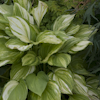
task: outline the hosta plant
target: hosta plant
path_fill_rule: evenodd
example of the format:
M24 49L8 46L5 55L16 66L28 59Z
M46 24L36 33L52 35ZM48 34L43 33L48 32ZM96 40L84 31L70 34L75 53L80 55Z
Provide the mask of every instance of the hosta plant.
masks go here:
M89 92L88 94L89 89L86 84L85 79L83 76L79 75L68 68L67 67L71 62L71 54L74 54L84 49L90 44L92 44L89 40L89 39L96 31L92 31L96 28L86 25L77 25L72 22L73 18L74 20L75 15L62 15L57 18L53 24L53 26L51 30L47 30L41 31L40 29L43 17L47 11L48 5L41 1L40 0L37 6L38 7L33 7L30 0L13 0L14 4L12 5L5 5L7 4L0 5L0 66L2 67L6 65L10 65L11 69L10 70L10 76L9 80L4 86L1 96L1 100L56 100L61 100L62 94L69 96L69 100L91 100Z

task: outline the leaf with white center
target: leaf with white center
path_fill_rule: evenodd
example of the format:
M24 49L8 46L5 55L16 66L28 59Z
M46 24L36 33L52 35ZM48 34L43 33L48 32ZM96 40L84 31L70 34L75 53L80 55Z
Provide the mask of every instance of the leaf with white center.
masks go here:
M22 66L21 63L20 64L16 64L12 65L10 73L10 79L13 80L19 81L21 79L25 79L26 77L27 76L35 71L35 66Z
M37 75L37 77L34 73L29 75L26 77L26 82L29 89L30 90L34 93L35 93L40 96L41 96L46 87L49 80L48 76L42 71L40 71Z
M86 48L87 46L92 44L92 42L88 41L80 41L80 42L73 46L69 51L69 53L71 53L72 54L82 50Z
M71 61L71 56L69 54L57 53L59 54L55 54L50 57L48 61L48 64L52 66L63 67L67 68L67 67Z
M18 38L22 41L26 43L29 43L30 41L30 30L29 26L25 20L20 17L16 16L17 17L8 17L9 22L12 33Z
M72 35L76 34L79 30L80 29L80 25L71 24L65 31L67 35Z
M75 94L71 96L70 95L68 100L90 100L87 96L80 94Z
M25 100L27 96L28 90L26 85L24 81L22 79L20 82L14 81L16 80L12 80L8 82L4 87L2 96L3 100Z
M30 0L13 0L15 4L16 3L20 4L20 6L21 6L27 10L28 11L30 11L32 4Z
M68 53L69 50L75 45L81 41L79 38L74 38L72 35L71 38L64 42L60 50L58 51L62 53L63 52L64 53Z
M66 94L72 94L72 90L74 86L74 83L71 71L67 69L63 68L57 68L54 72L53 74L52 71L49 75L49 77L52 81L53 80L57 82L60 89L61 93Z
M82 94L86 96L88 96L88 95L87 92L88 94L88 89L86 85L85 78L83 76L76 74L74 74L74 87L73 92L78 94Z
M13 62L16 61L20 55L22 55L22 52L16 51L16 50L12 50L6 47L4 44L7 42L7 40L3 38L0 39L0 46L1 48L0 48L0 61L5 62L7 63L9 59L9 64L12 64ZM7 61L7 62L6 62Z
M80 29L76 34L73 35L76 37L86 40L88 40L91 36L97 32L97 28L95 31L95 27L93 27L89 25L82 25L81 24Z
M13 5L9 5L3 4L1 5L0 6L0 13L3 14L8 15L12 15L13 11Z
M0 30L0 38L2 38L9 39L9 38L5 33L5 32Z
M30 49L33 45L34 44L29 44L28 46L28 44L23 42L18 39L9 39L6 43L5 45L9 48L12 49L16 49L20 51L26 51Z
M31 51L29 51L22 59L22 65L24 66L28 65L31 66L35 66L39 64L40 64L41 59L39 59L41 58L37 56L35 52Z
M60 31L64 30L69 26L75 15L72 15L68 14L66 15L62 15L56 19L53 26L53 30L55 31L59 30L58 31L62 30Z
M44 43L46 44L41 44L39 51L39 54L42 59L42 63L46 63L48 60L50 56L57 52L58 52L58 51L62 45L63 44L50 44Z
M34 8L33 6L31 13L33 15L36 22L39 27L40 25L40 24L42 20L42 19L47 11L48 6L47 5L47 4L41 1L39 1L38 6L39 7Z
M33 16L32 16L27 12L25 8L21 7L18 3L14 3L14 15L17 16L21 17L29 21L29 23L34 24Z
M28 100L61 100L61 94L58 86L56 82L50 80L47 84L47 85L44 91L41 96L38 96L37 94L30 92L29 93Z
M41 32L37 37L36 42L39 43L45 43L56 44L60 44L62 41L58 38L56 36L53 31L43 31L45 32Z

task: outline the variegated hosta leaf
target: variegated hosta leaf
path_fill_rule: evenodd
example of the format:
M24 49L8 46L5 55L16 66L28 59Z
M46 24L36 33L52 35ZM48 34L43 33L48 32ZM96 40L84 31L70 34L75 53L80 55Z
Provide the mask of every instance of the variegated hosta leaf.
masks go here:
M63 15L57 18L55 22L54 21L53 30L56 31L59 30L57 31L64 30L69 26L75 15L66 14L68 15Z
M48 61L48 64L54 66L61 67L65 67L66 68L69 64L71 61L71 56L69 54L57 53L59 54L55 54L50 57Z
M68 67L71 71L77 74L89 76L92 76L92 74L91 74L84 68L88 66L87 65L85 61L80 57L76 56L73 56L71 60L71 62Z
M30 22L28 23L34 24L33 16L30 15L25 8L21 7L18 3L14 3L14 12L15 16L18 16L24 18Z
M9 60L1 60L0 63L0 67L5 65L9 63L11 61Z
M18 39L14 38L16 39L9 39L6 43L5 45L9 48L12 49L18 49L20 51L26 51L30 49L33 45L34 44L29 44L28 46L28 44L23 42Z
M92 44L92 42L88 41L81 41L78 43L70 49L69 53L73 54L84 49L90 44Z
M22 59L22 64L23 66L27 65L31 66L35 66L41 63L39 62L41 61L40 57L37 56L35 52L31 51L29 51Z
M34 8L33 6L31 13L33 15L36 22L39 27L41 22L41 21L47 11L48 6L47 5L47 4L41 1L39 1L38 6L39 7Z
M39 54L42 59L42 62L45 63L47 62L50 56L57 52L58 52L58 51L62 45L63 44L49 44L45 43L47 44L41 44L39 51Z
M67 35L72 35L76 34L79 30L80 29L80 25L71 24L65 31Z
M89 89L88 92L90 100L100 100L100 96L97 89L98 88L94 88L90 86L87 88ZM99 92L100 92L100 91L99 90Z
M19 6L21 6L27 10L28 11L30 11L32 5L30 0L13 0L14 2L15 4L15 2L19 4L21 5Z
M22 53L18 51L14 50L12 50L8 48L4 45L7 41L6 39L2 38L0 40L0 61L2 61L2 63L5 62L7 63L9 59L9 64L11 64L15 61L17 60L18 56L22 55Z
M76 37L80 38L84 40L88 40L91 36L97 32L97 28L94 32L95 27L94 27L87 25L82 25L81 24L80 29L76 34L73 35Z
M45 32L41 32L37 37L36 42L41 43L46 43L55 44L59 44L63 41L61 39L57 38L53 31L43 31Z
M60 89L61 93L66 94L72 94L72 90L74 86L74 80L73 82L72 72L71 74L70 70L63 68L59 68L55 70L53 74L52 71L49 75L49 77L52 81L53 80L57 82Z
M37 75L37 77L34 73L32 74L31 74L26 77L26 82L29 89L30 90L34 93L40 96L41 96L46 87L49 80L48 76L42 71L40 71Z
M75 38L72 36L71 38L64 42L60 50L58 51L61 52L68 53L68 52L73 46L81 41L79 38Z
M30 30L29 26L25 20L17 16L15 17L8 17L9 22L12 33L18 38L22 41L26 43L29 43L30 41Z
M9 27L6 27L4 31L5 31L6 34L10 37L15 38L15 37L11 31Z
M12 15L13 11L13 5L9 5L3 4L1 5L0 6L0 13L2 14L9 15L7 16Z
M61 100L61 94L58 86L56 82L52 81L49 81L47 85L45 90L44 91L41 96L39 96L36 94L31 92L29 93L28 100Z
M28 75L34 72L35 70L35 66L23 66L19 63L20 64L16 64L12 65L10 73L10 79L12 80L13 79L19 81L21 79L25 79L27 75Z
M0 38L2 38L9 39L9 38L5 33L5 32L0 30Z
M90 87L97 88L98 86L99 80L97 76L91 76L93 77L88 77L86 80L87 85L92 86Z
M24 81L22 79L20 82L14 81L16 80L12 80L8 82L4 87L2 96L3 100L25 100L27 96L28 90L26 85Z
M70 95L68 100L90 100L87 96L80 94L75 94L71 96Z
M74 87L73 92L78 94L82 94L86 96L88 96L88 93L87 95L88 91L88 87L87 89L85 79L83 76L76 74L74 74Z

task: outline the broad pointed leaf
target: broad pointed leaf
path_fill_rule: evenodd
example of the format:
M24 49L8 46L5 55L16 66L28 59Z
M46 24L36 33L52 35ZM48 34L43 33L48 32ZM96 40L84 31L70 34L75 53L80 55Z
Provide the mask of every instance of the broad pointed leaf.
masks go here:
M63 44L42 44L39 50L39 54L42 59L42 62L45 63L48 61L49 57L58 51L62 45Z
M29 26L25 20L17 16L15 17L8 17L9 22L12 33L18 38L22 41L26 43L29 43L30 41L30 30Z
M3 100L25 100L27 96L28 90L26 85L24 81L22 80L18 83L17 81L13 80L12 80L8 82L4 87L2 96Z
M21 79L25 79L26 77L27 76L35 71L35 66L23 66L19 63L20 64L16 64L12 65L10 73L10 79L12 80L13 79L19 81Z
M88 94L88 88L86 86L85 78L83 76L76 74L74 74L74 85L75 83L74 87L73 92L78 94L82 94L86 96L88 96L87 92Z
M55 21L53 26L53 30L55 31L59 30L57 31L64 30L69 26L75 15L72 15L68 14L66 15L62 15L55 20L57 21Z
M21 7L18 3L14 3L14 12L15 16L18 16L24 18L30 22L28 23L34 24L33 16L30 15L25 8Z
M69 64L71 61L71 56L69 54L57 53L59 54L55 54L50 57L48 61L48 64L54 66L61 67L65 67L66 68Z
M45 32L41 32L37 37L36 42L41 43L45 43L56 44L60 44L62 41L58 38L56 36L53 31L43 31Z
M70 96L68 100L90 100L87 96L79 94L75 94L71 96Z
M11 61L9 60L1 60L0 63L0 67L5 65L9 63Z
M0 38L2 38L9 39L9 38L5 33L5 32L0 30Z
M73 82L72 72L71 74L70 70L63 68L59 68L55 70L54 73L50 73L49 76L50 79L56 81L60 89L61 93L66 94L72 94L72 90L74 86L74 80Z
M0 22L3 23L8 23L8 21L4 18L3 14L0 14Z
M9 39L6 43L5 45L9 48L12 49L18 49L20 51L26 51L30 49L33 45L34 44L29 44L28 46L28 44L23 42L18 39Z
M40 96L41 96L46 87L49 80L48 76L43 72L42 71L38 73L37 76L33 73L34 74L31 74L26 77L26 82L29 89L30 90L34 93Z
M21 5L19 6L21 6L27 10L28 11L30 11L32 5L30 0L13 0L14 2L15 4L15 2L19 4Z
M39 1L38 6L39 7L34 8L33 6L31 13L33 15L36 22L39 27L41 22L41 21L47 11L48 6L47 5L47 4L41 1Z
M22 64L23 66L27 65L31 66L35 66L39 64L40 64L40 59L41 61L40 57L39 57L34 53L36 52L30 51L22 58Z
M39 96L36 94L31 92L30 91L29 96L28 100L61 100L61 94L58 86L56 82L52 81L49 81L44 91L41 96Z

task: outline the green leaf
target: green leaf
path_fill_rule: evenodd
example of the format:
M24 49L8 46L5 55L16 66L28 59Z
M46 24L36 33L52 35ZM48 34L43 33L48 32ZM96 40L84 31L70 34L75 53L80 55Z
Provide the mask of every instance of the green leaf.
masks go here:
M28 46L28 44L23 42L18 39L14 38L16 39L9 39L6 43L5 45L9 48L12 49L18 49L20 51L26 51L30 49L33 45L34 44L29 44Z
M22 58L22 64L23 66L27 65L31 66L35 66L39 64L40 64L40 59L41 61L40 57L39 57L34 53L36 52L30 51Z
M18 83L17 81L13 80L12 80L8 82L4 87L2 96L3 100L25 100L27 96L28 90L26 85L24 81L22 80Z
M25 8L21 7L18 3L14 3L14 15L17 16L21 17L29 21L29 23L34 24L33 16L32 16L27 12Z
M81 38L83 40L88 40L91 36L97 32L97 28L95 31L95 27L94 27L87 25L82 25L81 24L80 29L75 35L74 33L74 37Z
M58 85L57 86L56 82L52 81L49 81L47 85L45 90L44 91L41 96L39 96L36 94L31 92L30 91L29 96L28 100L61 100L61 95Z
M9 59L9 64L11 64L19 58L17 57L23 53L15 50L12 50L8 48L4 45L7 41L7 40L3 38L4 39L0 39L0 48L1 46L0 53L0 61L2 61L2 63L5 62L7 63Z
M53 26L53 30L55 31L59 30L57 31L64 30L69 26L75 15L72 15L68 14L66 15L62 15L55 20L57 21L55 21Z
M29 43L30 41L30 30L29 26L25 20L17 16L15 17L8 17L9 22L12 33L18 38L22 41L26 43Z
M35 66L22 66L20 62L19 64L16 64L12 65L10 73L10 79L13 80L19 81L21 79L25 79L26 77L27 76L35 71Z
M32 5L30 0L13 0L15 4L16 3L20 4L20 6L21 6L27 10L28 11L30 11Z
M9 38L5 33L5 32L0 30L0 38L2 38L9 39Z
M88 96L88 93L87 95L88 91L88 87L87 89L85 79L83 76L76 74L74 74L74 87L73 92L78 94L82 94L86 96Z
M63 67L67 68L67 67L71 61L71 56L69 54L57 53L59 54L55 54L50 57L48 61L48 64L52 66Z
M37 76L33 73L33 74L28 75L26 78L26 82L29 89L30 90L34 93L35 93L40 96L41 96L46 87L49 80L48 76L43 72L42 71L38 73Z
M1 60L0 63L0 67L5 65L9 63L11 61L9 60Z
M9 27L6 27L4 31L5 31L6 34L10 37L15 38L15 37L11 31Z
M31 13L34 17L35 20L38 26L40 26L41 21L47 11L48 6L47 5L47 4L41 1L39 1L38 6L39 7L33 8L35 7L32 8Z
M90 44L92 44L92 42L88 41L81 41L75 45L70 49L69 53L73 54L84 49Z
M86 66L87 68L87 65L85 61L80 57L76 56L73 56L71 60L71 62L68 67L71 71L77 74L89 76L92 76L92 74L88 72L85 68Z
M87 96L79 94L75 94L71 96L70 96L68 100L90 100Z
M72 94L72 90L74 86L74 83L71 71L67 69L63 68L57 68L54 72L53 74L52 72L49 74L49 78L52 80L56 81L60 89L61 93L66 94Z
M6 30L4 29L8 26L6 24L2 23L0 23L0 30Z
M11 16L13 13L13 5L9 5L4 4L0 5L0 13L3 14L8 15L6 16Z
M67 35L72 35L76 34L79 30L80 29L80 25L71 24L65 31Z
M1 13L0 16L0 22L3 23L8 23L8 22Z
M62 41L58 38L56 36L53 31L43 31L45 32L41 32L37 37L36 42L41 43L45 43L56 44L60 44Z
M39 54L42 59L42 62L45 63L48 61L49 57L58 51L62 45L63 44L48 44L44 43L46 44L42 44L39 50Z

